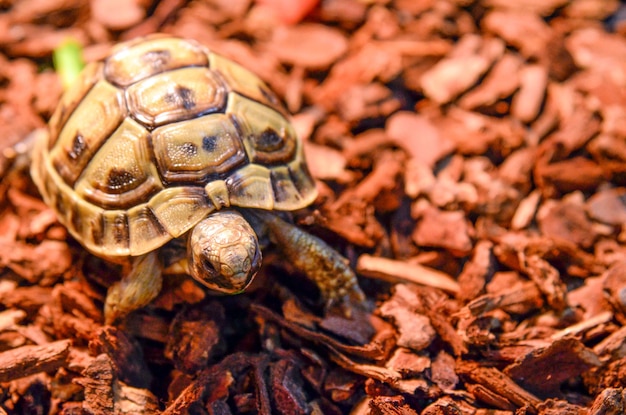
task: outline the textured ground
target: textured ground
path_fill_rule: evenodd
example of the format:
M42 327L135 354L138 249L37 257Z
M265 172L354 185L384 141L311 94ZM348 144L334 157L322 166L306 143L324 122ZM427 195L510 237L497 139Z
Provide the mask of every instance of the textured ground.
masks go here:
M326 0L320 1L184 0L0 0L0 312L0 413L17 414L272 414L622 414L626 409L626 213L626 7L615 0ZM369 310L350 319L324 314L316 292L271 248L266 254L259 281L250 293L235 297L212 297L184 275L169 278L161 295L152 305L131 315L124 327L103 326L102 303L108 285L119 278L121 270L86 253L57 222L53 213L40 201L26 172L10 168L13 145L47 122L63 89L52 68L51 51L69 36L82 44L87 62L104 56L115 42L157 31L191 37L252 69L275 90L293 114L321 194L313 207L294 216L299 226L325 239L352 262L366 295Z

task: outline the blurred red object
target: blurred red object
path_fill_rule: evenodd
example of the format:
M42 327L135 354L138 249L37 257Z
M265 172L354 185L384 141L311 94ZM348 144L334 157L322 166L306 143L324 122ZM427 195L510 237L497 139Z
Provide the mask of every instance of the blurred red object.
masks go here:
M297 23L303 19L306 15L312 11L319 2L319 0L256 0L257 3L263 5L272 9L279 19L288 24L292 24Z

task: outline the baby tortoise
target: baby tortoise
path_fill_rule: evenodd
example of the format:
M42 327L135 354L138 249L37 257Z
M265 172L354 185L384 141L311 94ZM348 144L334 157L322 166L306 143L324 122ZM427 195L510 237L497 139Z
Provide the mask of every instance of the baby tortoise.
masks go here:
M146 305L156 297L162 286L163 260L159 253L166 244L186 251L182 262L186 272L208 288L223 293L233 294L244 291L260 267L261 255L258 236L266 236L281 247L288 260L316 283L328 304L358 304L364 297L346 260L321 240L300 230L271 212L301 209L313 202L318 192L305 163L302 145L277 98L260 79L249 71L194 41L162 35L153 35L117 45L105 61L89 64L62 98L45 132L38 136L33 148L31 174L45 202L55 210L60 220L83 246L96 255L113 260L130 261L131 271L109 289L105 304L106 323L115 323L132 311ZM167 244L175 239L186 243Z

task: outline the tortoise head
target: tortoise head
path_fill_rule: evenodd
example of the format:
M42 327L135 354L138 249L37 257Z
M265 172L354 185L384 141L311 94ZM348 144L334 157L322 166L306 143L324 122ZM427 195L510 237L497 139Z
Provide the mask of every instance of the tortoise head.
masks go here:
M236 211L226 210L213 213L198 223L191 232L188 251L191 275L200 283L215 291L227 294L235 294L244 290L251 282L260 267L262 258L257 237L254 231L247 221Z

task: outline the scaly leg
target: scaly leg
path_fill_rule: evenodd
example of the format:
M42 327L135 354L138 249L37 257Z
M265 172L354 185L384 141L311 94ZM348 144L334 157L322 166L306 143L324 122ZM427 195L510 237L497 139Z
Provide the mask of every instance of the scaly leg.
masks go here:
M109 288L105 302L105 324L115 324L131 312L147 305L159 294L162 286L162 271L156 251L132 259L131 270L121 281L115 283Z
M355 306L362 307L365 297L358 284L356 276L348 264L347 260L320 238L307 233L295 226L284 221L275 215L259 210L245 210L246 214L250 213L266 226L270 234L270 238L281 250L295 267L301 271L316 284L329 307L339 305L346 313L350 314L350 308Z

